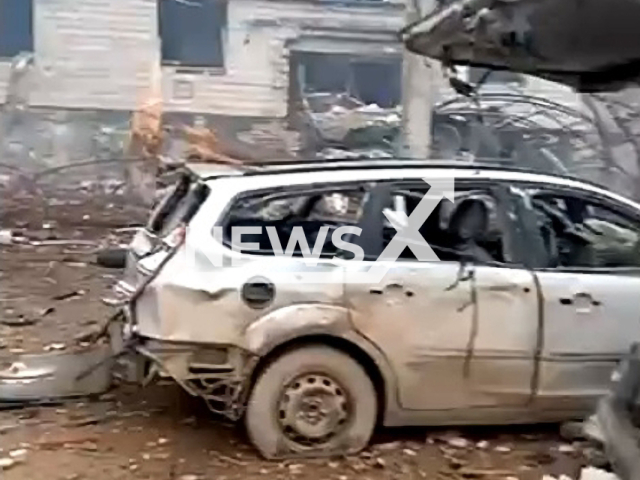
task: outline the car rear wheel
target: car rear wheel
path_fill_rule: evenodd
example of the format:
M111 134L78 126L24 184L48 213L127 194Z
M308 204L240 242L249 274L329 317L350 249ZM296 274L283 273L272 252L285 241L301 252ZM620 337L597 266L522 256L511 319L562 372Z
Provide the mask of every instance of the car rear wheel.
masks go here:
M270 363L260 375L255 384L248 403L245 419L248 435L263 456L270 459L298 455L331 455L356 453L367 445L375 426L377 415L377 398L373 384L363 367L348 355L332 348L318 345L302 347L283 354Z

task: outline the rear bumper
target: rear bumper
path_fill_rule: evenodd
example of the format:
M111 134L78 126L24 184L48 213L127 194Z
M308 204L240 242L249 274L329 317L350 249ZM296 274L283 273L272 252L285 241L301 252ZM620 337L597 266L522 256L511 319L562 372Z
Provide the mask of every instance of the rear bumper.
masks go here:
M102 336L90 346L70 351L39 354L27 354L10 357L5 361L0 363L0 405L8 405L50 401L59 399L99 394L108 390L116 377L133 381L139 380L141 359L133 347L135 340L127 322L123 321L123 315L118 314L113 316L105 327L107 343Z
M23 355L13 358L4 368L0 369L0 404L27 403L31 402L48 401L56 399L97 394L104 392L110 387L112 379L113 356L110 345L97 345L75 352L51 353L44 354Z

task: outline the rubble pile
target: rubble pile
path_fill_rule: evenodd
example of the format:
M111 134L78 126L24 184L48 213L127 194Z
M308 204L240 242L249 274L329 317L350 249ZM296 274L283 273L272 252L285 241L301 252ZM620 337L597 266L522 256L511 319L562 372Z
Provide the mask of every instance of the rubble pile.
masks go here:
M384 109L374 104L366 105L352 98L344 96L337 96L334 103L330 105L328 109L311 110L309 113L314 125L323 140L329 143L358 143L353 138L356 132L366 129L375 131L371 136L361 139L361 143L378 143L382 139L376 134L396 132L400 128L401 118L401 108ZM324 102L314 102L315 108L327 106Z

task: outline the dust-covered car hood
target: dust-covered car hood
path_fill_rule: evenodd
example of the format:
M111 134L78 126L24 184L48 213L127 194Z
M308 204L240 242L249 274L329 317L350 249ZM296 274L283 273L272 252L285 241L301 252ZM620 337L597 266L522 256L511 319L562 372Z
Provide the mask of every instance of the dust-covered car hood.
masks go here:
M640 0L422 0L428 7L418 5L421 19L402 30L402 38L409 51L441 60L446 64L458 64L511 70L534 75L566 84L580 91L617 90L640 80Z

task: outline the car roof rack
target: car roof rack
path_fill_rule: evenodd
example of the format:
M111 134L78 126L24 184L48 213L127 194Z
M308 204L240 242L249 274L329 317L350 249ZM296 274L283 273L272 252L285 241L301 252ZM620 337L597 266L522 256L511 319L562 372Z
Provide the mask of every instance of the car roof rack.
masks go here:
M560 173L548 172L516 165L507 160L493 158L468 160L456 159L448 160L428 159L390 158L381 159L359 158L345 158L325 160L321 159L305 160L264 161L244 161L239 165L230 165L234 171L229 176L253 176L294 173L306 173L324 171L335 169L360 170L394 168L451 168L485 170L496 170L508 172L525 173L540 175L546 175L562 179L577 181L600 188L607 188L598 183L575 176ZM218 174L214 177L226 176Z
M502 170L514 168L508 163L500 160L482 161L442 160L397 158L381 159L363 159L343 158L345 159L272 161L262 162L245 162L238 168L243 176L247 176L290 173L300 173L338 169L361 170L387 168L450 168L493 169Z

